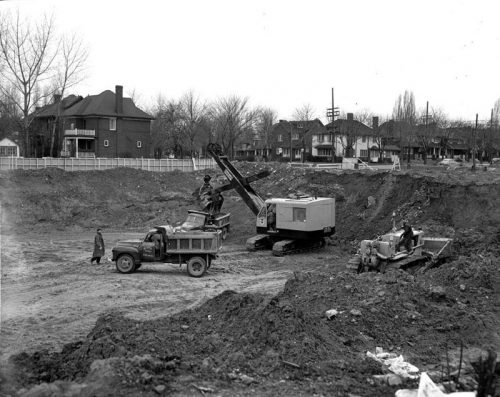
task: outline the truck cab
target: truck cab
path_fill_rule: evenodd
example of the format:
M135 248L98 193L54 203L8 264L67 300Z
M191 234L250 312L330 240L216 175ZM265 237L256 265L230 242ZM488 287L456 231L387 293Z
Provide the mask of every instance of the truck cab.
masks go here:
M194 230L188 231L176 230L169 225L153 227L146 234L144 238L136 240L129 240L119 241L112 251L112 260L116 262L116 268L121 273L132 273L141 267L142 263L167 263L186 264L188 274L193 277L201 277L210 267L212 262L217 258L222 246L221 230L209 231L202 231Z

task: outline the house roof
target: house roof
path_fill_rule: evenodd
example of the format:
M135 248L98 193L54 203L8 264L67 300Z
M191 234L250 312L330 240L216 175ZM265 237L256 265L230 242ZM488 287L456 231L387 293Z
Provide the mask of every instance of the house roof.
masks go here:
M57 115L57 111L58 103L53 103L43 107L36 112L36 117L54 117ZM62 108L61 106L62 113L64 113L64 110L67 109L83 99L83 97L74 95L70 95L66 97L61 101Z
M342 134L351 134L359 136L371 136L375 134L372 128L357 120L341 119L334 120L334 124L337 129L337 133ZM327 129L331 128L332 123L328 123L326 126Z
M140 109L134 104L131 98L123 98L123 113L118 114L115 109L116 101L116 94L109 90L107 90L97 95L88 96L67 109L63 112L65 117L72 116L100 116L115 117L119 116L132 118L153 119L153 117Z
M0 146L7 147L13 147L18 146L15 142L8 138L3 138L5 139L0 140Z

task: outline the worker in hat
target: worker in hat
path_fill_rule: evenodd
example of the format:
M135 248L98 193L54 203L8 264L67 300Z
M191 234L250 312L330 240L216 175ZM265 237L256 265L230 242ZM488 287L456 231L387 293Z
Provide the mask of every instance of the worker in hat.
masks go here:
M220 212L224 199L220 192L214 189L210 182L211 176L206 174L203 179L204 183L200 188L199 192L199 196L203 210L208 212L213 215Z
M413 238L414 236L412 228L408 220L404 219L406 220L403 220L403 232L401 236L399 241L396 246L396 251L399 251L400 247L404 246L407 252L410 252L412 247Z

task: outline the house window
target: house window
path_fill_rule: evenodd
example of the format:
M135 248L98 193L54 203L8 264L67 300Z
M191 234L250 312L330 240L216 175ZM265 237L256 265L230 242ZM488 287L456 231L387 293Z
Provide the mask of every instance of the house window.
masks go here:
M3 146L1 147L0 148L0 156L3 157L17 156L17 147L15 146Z
M142 146L142 142L141 141L137 141L137 148L141 148Z
M116 118L109 118L109 128L111 131L115 131L116 129Z
M306 220L306 209L304 208L295 208L294 206L293 211L293 221L296 222L305 222Z
M104 140L103 145L104 143L104 147L109 147L109 140Z
M362 143L365 143L366 141L366 136L362 136Z
M282 142L283 140L281 133L279 136L278 134L278 142Z
M368 157L368 150L360 150L360 157Z
M294 133L292 136L292 140L297 140L299 139L299 135L298 133Z

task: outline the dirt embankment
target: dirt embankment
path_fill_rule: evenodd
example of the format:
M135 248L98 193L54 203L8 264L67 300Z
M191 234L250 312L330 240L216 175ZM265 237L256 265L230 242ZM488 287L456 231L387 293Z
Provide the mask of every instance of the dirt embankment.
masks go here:
M337 232L330 250L340 258L336 264L330 256L323 259L331 265L331 270L296 274L286 284L282 292L274 296L227 291L197 308L152 321L137 321L120 314L102 316L86 338L68 345L60 352L40 352L14 356L15 372L8 374L15 383L0 384L9 392L25 385L25 395L159 395L189 395L216 392L220 395L334 395L391 396L396 389L414 384L397 385L375 384L371 375L383 373L381 366L366 358L366 351L378 346L403 354L409 361L439 378L448 353L451 358L451 372L459 366L454 358L462 343L468 353L476 349L500 349L500 280L498 271L500 247L500 186L497 174L458 172L336 173L291 169L284 165L272 165L274 173L268 178L254 183L254 188L264 196L282 197L295 192L336 197ZM0 175L2 205L14 233L28 230L105 228L112 229L143 229L166 220L181 221L188 209L197 206L191 192L201 184L204 172L159 174L123 169L99 172L71 173L52 169L35 171L19 171ZM401 272L356 275L343 271L347 252L357 247L357 241L379 235L390 229L393 212L398 223L405 217L430 235L454 237L459 258L417 277ZM240 244L254 232L254 216L235 193L227 192L224 208L232 213L231 243ZM475 387L470 366L466 364L466 375L457 386L468 391ZM267 166L260 164L237 164L244 173L251 174ZM216 183L226 183L222 173L211 171ZM324 315L328 309L337 309L339 313L329 321ZM252 269L267 266L261 257Z
M472 229L484 232L485 245L499 242L500 209L500 173L469 172L462 175L439 173L375 173L353 172L334 173L295 169L279 164L275 165L243 163L237 165L247 176L266 168L272 168L271 176L252 184L263 197L283 197L296 192L336 198L337 238L350 241L370 238L385 232L391 227L391 215L395 213L398 224L406 217L415 227L423 227L430 232L466 234ZM0 175L1 200L4 209L13 224L20 229L45 228L93 228L98 226L118 230L124 228L143 229L151 225L164 223L167 219L173 222L184 220L188 209L197 208L197 201L191 193L202 184L202 177L207 172L214 176L214 186L227 183L225 177L218 171L154 173L123 168L105 171L67 172L57 169L26 171L21 170ZM254 230L254 216L234 190L225 193L225 210L233 214L233 238L245 239Z

